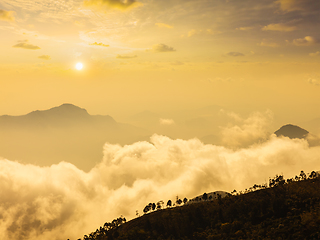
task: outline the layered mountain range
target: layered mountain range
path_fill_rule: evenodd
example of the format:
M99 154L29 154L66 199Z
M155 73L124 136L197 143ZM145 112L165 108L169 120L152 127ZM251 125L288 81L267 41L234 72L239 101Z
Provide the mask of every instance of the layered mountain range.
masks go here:
M210 125L203 129L199 129L198 125L193 126L190 116L186 116L184 123L176 122L164 119L171 125L162 125L160 115L149 112L144 112L133 116L128 120L130 124L119 123L109 115L91 115L84 109L72 104L63 104L60 106L45 110L37 110L21 116L10 116L6 115L0 116L0 157L18 161L24 163L30 163L42 166L46 166L64 161L69 162L86 171L88 171L99 162L100 162L103 156L103 146L106 142L114 144L131 144L135 142L144 140L148 141L150 136L155 133L162 134L174 138L188 139L193 137L197 137L205 143L218 145L222 144L219 136L217 130L214 131ZM280 128L275 133L278 137L301 138L307 139L310 145L320 145L320 140L306 130L294 125L288 124ZM201 116L205 115L203 111L218 112L220 107L216 106L201 111L194 114L194 116ZM217 128L219 121L224 119L215 120L214 124ZM203 130L207 128L207 133ZM205 125L204 122L199 125Z
M126 124L116 122L111 116L105 115L91 115L84 109L71 104L63 104L63 105L46 110L41 111L37 110L21 116L0 116L0 156L12 160L17 160L24 163L31 163L43 166L59 163L61 161L67 161L86 171L90 170L95 164L101 161L103 154L103 145L107 142L117 144L128 144L146 138L145 136L150 134L146 130Z

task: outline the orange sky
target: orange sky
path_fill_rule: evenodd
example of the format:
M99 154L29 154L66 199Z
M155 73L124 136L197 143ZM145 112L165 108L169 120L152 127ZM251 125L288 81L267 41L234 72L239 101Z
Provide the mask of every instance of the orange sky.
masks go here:
M276 113L291 117L295 120L308 120L319 116L318 112L320 100L320 50L319 15L320 3L316 0L263 0L259 1L251 0L240 1L234 0L183 0L166 1L144 0L140 1L102 0L39 1L21 0L3 0L0 4L0 85L0 114L24 114L36 109L45 109L68 102L84 107L92 114L109 114L116 117L134 113L148 109L157 112L216 105L232 107L235 111L263 109L270 109ZM80 72L75 69L76 62L82 62L84 67Z
M0 115L22 115L38 109L45 110L68 102L85 109L91 114L111 115L117 122L130 123L136 127L124 124L93 130L91 126L74 128L40 128L23 131L14 127L7 132L7 124L2 127L0 161L0 213L0 236L11 240L76 239L93 231L105 222L123 215L128 219L134 218L136 209L141 213L146 203L186 197L192 198L205 192L243 190L255 184L262 184L277 174L284 174L285 178L293 177L302 170L309 172L320 169L320 146L310 146L309 142L319 140L320 78L320 0L43 0L0 0ZM308 140L277 137L272 133L286 123L296 124L310 131ZM104 144L94 134L109 138ZM77 70L76 63L83 63L83 69ZM217 138L221 144L203 144L215 142ZM94 145L90 152L85 149Z

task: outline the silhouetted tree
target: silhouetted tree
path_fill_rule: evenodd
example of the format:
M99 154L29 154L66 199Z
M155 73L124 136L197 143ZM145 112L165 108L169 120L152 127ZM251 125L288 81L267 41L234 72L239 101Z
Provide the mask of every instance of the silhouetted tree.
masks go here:
M185 205L188 201L189 200L185 197L183 200L183 202Z
M163 210L164 206L164 201L162 200L160 200L161 207Z
M313 179L317 177L317 173L314 171L313 170L309 176L309 179Z
M160 210L162 207L161 201L160 201L158 202L157 202L156 206L157 210Z
M274 187L279 185L283 185L285 182L283 175L276 175L273 179L269 179L269 187Z
M182 202L181 198L180 200L179 198L176 202L177 205L180 205Z
M144 209L143 210L143 211L145 214L151 210L152 208L152 203L148 203L150 204L146 205Z
M171 207L172 205L172 201L170 200L168 200L167 205L167 207Z
M206 194L205 192L202 196L202 199L206 201L208 198L207 192Z
M303 170L302 172L301 170L300 174L300 178L303 180L306 180L306 175Z

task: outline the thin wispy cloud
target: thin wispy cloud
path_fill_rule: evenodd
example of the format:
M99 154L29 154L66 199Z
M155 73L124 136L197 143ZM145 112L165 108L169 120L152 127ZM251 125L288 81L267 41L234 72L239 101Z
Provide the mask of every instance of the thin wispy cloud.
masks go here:
M174 48L164 44L156 44L152 46L152 48L147 50L147 51L160 52L158 53L167 52L174 52L177 50L175 49Z
M289 32L297 30L297 27L295 26L291 26L284 24L279 23L277 24L270 24L266 26L265 26L261 29L264 31L276 31L285 32Z
M49 60L52 58L48 55L42 55L37 58L45 60Z
M319 86L320 85L320 81L317 79L313 78L309 78L308 81L308 83L314 85Z
M53 5L52 0L45 0L34 2L36 1L24 0L25 1L17 0L14 1L10 0L2 0L1 3L5 6L9 6L14 9L19 9L19 12L24 13L29 13L28 18L32 18L32 17L36 12L38 21L45 22L50 21L48 22L54 23L52 22L60 23L64 22L66 19L71 20L75 17L86 16L79 10L84 1L69 0L71 1L55 1Z
M266 41L262 41L262 42L258 44L259 46L268 47L279 47L280 45L278 43Z
M0 9L0 20L4 21L13 22L15 21L15 12L13 11L8 11Z
M84 3L85 6L93 6L102 7L104 6L110 8L114 8L124 10L126 10L143 4L139 2L134 0L128 0L124 1L120 0L85 0Z
M162 23L155 23L155 25L161 28L167 28L171 29L175 27L173 26L168 24Z
M236 57L240 57L245 56L243 53L239 52L230 52L226 54L227 56Z
M40 49L40 47L32 44L29 44L27 40L26 40L24 41L23 41L19 43L12 46L14 48L19 48L31 50L36 50Z
M161 118L160 120L159 118L159 123L162 125L173 125L175 123L173 119L165 119Z
M310 53L309 52L309 56L313 57L318 56L320 55L320 51L316 51L318 52Z
M295 39L293 40L293 44L297 46L308 46L318 44L320 41L317 39L311 36L307 36L303 38Z
M200 29L193 29L189 31L187 35L187 37L190 37L198 35L210 35L222 33L219 31L215 31L211 29L204 29L206 30Z
M118 54L116 57L116 58L121 59L130 59L137 58L137 55L122 55Z
M255 27L238 27L240 28L236 28L236 30L244 31L248 31L253 29Z
M302 0L277 0L276 3L280 5L280 9L287 12L300 11L312 10L313 9L315 10L320 8L320 6L319 1L315 0L306 0L300 1Z
M95 42L88 45L98 46L105 47L109 47L109 45L101 43L99 43Z

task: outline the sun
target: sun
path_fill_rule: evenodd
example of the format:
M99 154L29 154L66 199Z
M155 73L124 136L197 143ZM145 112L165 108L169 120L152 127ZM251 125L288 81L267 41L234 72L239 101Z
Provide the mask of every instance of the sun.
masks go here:
M75 68L78 70L82 70L83 68L83 64L79 62L79 63L76 64Z

